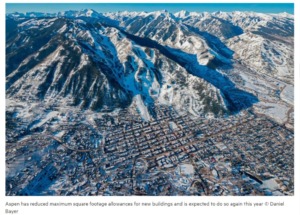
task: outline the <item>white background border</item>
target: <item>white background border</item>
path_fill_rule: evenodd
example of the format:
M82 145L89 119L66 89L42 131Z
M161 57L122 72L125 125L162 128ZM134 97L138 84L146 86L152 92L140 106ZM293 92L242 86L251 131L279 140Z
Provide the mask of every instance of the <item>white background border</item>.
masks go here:
M300 99L297 95L299 91L300 64L299 59L299 40L300 36L299 31L299 16L300 10L298 1L267 1L269 0L261 1L224 1L220 0L216 2L208 1L180 1L176 0L170 1L139 1L135 0L127 1L92 1L88 0L82 1L78 0L62 1L55 0L49 1L37 1L33 0L29 1L20 1L2 0L0 8L1 19L0 25L2 30L0 34L1 60L0 59L1 69L0 81L1 113L0 121L1 119L0 139L1 137L0 156L1 173L0 182L0 214L5 214L5 206L6 202L45 202L49 201L62 202L109 202L113 201L118 202L131 202L135 201L139 202L143 201L150 202L154 201L177 202L185 201L190 202L206 202L210 201L217 202L260 202L285 202L285 207L237 207L233 208L215 207L169 207L106 207L102 208L98 207L85 207L81 208L69 207L20 207L14 209L19 209L18 214L28 214L32 215L39 214L52 214L56 213L58 215L67 213L86 214L114 214L119 213L132 214L145 213L150 214L154 212L161 214L169 213L180 214L190 213L205 214L246 214L259 215L261 214L300 215L300 192L299 187L300 169L299 158L300 154L299 139L299 116L298 112ZM5 3L127 3L125 2L146 3L162 3L160 2L169 3L261 3L294 3L295 9L295 50L295 72L295 92L294 96L295 100L295 132L294 150L295 158L295 185L294 196L288 197L225 197L140 197L136 196L122 197L29 197L6 197L5 194Z

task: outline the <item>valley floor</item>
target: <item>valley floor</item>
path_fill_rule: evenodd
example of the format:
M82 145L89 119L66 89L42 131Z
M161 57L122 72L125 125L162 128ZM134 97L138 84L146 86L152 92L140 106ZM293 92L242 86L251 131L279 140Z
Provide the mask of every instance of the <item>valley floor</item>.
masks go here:
M225 118L212 119L193 117L187 114L179 114L171 108L163 106L158 106L153 110L156 114L156 119L148 122L143 121L138 114L130 110L120 110L116 113L109 114L103 113L95 114L70 109L48 112L44 121L38 120L29 123L24 117L20 118L10 110L21 107L10 107L7 111L6 176L6 195L148 195L214 195L294 195L294 135L293 130L270 119L254 113L250 109Z

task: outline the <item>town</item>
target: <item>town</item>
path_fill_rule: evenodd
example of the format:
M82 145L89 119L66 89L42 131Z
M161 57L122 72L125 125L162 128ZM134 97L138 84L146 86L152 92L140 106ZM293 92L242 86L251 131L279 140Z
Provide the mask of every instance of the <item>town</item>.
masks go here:
M180 114L171 108L162 105L154 106L152 111L156 113L156 118L150 121L143 121L140 115L126 109L119 111L117 115L103 114L92 122L83 118L79 112L65 115L64 120L51 119L40 127L29 130L21 126L27 123L8 117L9 123L20 129L19 135L7 125L6 163L6 195L147 195L172 195L213 195L294 195L294 134L292 130L269 119L262 116L258 116L250 110L245 110L237 114L221 118L194 117L187 114Z

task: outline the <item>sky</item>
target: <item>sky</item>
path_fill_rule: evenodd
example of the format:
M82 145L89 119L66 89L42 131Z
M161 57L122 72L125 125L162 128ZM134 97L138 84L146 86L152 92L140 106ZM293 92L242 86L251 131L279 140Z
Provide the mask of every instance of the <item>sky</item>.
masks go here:
M145 4L139 3L43 3L6 3L6 13L19 12L23 13L26 12L46 12L50 13L71 10L93 9L99 12L103 13L107 12L126 11L146 11L148 12L160 10L164 10L165 9L173 13L182 10L193 12L209 12L222 11L226 12L235 11L251 11L265 13L277 13L286 12L294 15L294 3L143 3Z

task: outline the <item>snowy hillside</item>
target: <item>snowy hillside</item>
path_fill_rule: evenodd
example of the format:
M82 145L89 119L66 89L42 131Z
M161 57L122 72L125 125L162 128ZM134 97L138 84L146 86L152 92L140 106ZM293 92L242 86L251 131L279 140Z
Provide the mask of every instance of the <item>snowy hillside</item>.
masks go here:
M46 101L50 105L59 102L64 105L77 106L85 110L104 111L112 111L119 108L134 107L147 121L156 116L149 108L160 103L171 106L180 112L184 110L196 115L212 114L216 116L238 112L260 101L254 91L246 91L230 74L241 64L261 75L265 74L288 84L293 83L293 16L285 14L262 14L250 12L231 12L199 13L183 11L173 14L165 10L152 12L122 12L101 14L93 10L88 9L80 11L68 11L55 14L35 13L15 13L6 15L6 20L10 27L7 27L6 60L6 82L7 98L23 101ZM241 73L240 78L245 77Z

